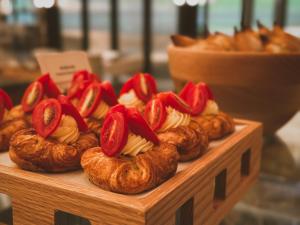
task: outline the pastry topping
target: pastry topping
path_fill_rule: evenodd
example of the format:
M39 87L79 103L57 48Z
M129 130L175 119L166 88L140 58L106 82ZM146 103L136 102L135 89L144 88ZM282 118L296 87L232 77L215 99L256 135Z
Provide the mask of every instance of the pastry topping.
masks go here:
M54 99L48 99L41 101L34 110L33 113L32 122L33 120L33 125L35 129L39 135L45 138L47 137L55 131L59 124L62 116L62 109L61 105L58 100Z
M208 100L204 110L202 113L202 115L215 115L219 113L219 108L217 103L216 102L212 100Z
M214 98L213 94L211 90L207 84L202 82L202 83L197 84L197 86L200 86L204 89L209 100L214 100Z
M143 153L148 151L152 149L154 145L152 142L148 141L144 138L138 135L132 134L134 133L129 133L127 143L121 152L121 154L126 155L135 156L139 154L139 153Z
M104 153L108 156L114 156L118 155L126 144L127 143L128 135L128 126L126 117L123 113L119 112L113 112L109 114L108 114L104 122L101 131L100 142Z
M126 93L133 89L133 78L130 78L122 87L120 91L120 96L121 96Z
M103 92L103 100L111 106L113 106L117 104L118 103L117 101L117 97L115 92L113 88L111 83L107 81L105 81L101 83L101 85Z
M46 74L40 77L39 77L37 81L39 81L42 85L44 89L46 95L50 98L57 98L61 93L59 89L52 79L51 80L50 74Z
M34 107L43 99L44 93L44 89L42 84L38 81L37 81L35 82L34 82L27 88L21 101L22 106L24 111L26 112L30 112L33 111Z
M152 129L154 131L158 130L162 125L165 122L167 114L166 109L162 101L161 100L156 98L156 99L151 100L146 106L144 115L146 120Z
M89 116L95 111L101 100L102 96L102 89L100 84L98 83L93 83L85 90L80 100L79 105L79 110L80 114L84 117L88 117Z
M174 93L172 92L165 92L157 95L160 100L166 105L164 106L170 106L175 109L183 113L187 113L189 114L191 113L191 109L190 106Z
M13 107L13 103L12 103L11 99L6 92L1 89L0 90L0 122L5 119L6 116L4 115L7 115L8 111L9 110Z
M167 110L167 116L164 122L158 131L159 132L163 132L169 130L167 129L175 128L181 126L187 126L190 124L191 118L189 114L184 113L180 112L173 108L169 106L166 110Z
M140 108L144 106L144 102L139 99L136 95L134 90L130 90L130 91L121 95L118 100L119 103L125 105L127 107L129 107Z
M148 102L152 97L154 95L157 93L156 83L155 81L151 75L147 74L139 73L141 74L136 74L133 78L133 87L136 94L144 103Z
M107 114L110 108L109 105L107 105L104 101L100 101L100 103L94 112L93 111L92 117L93 117L100 120L100 119L104 118Z

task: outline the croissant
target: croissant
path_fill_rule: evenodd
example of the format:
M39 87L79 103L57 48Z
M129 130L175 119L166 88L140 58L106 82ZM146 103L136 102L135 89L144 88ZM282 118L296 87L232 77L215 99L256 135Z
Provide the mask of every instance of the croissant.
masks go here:
M98 136L99 136L101 127L102 127L103 121L103 119L100 120L90 117L85 120L88 126L89 130L96 134Z
M161 142L169 143L175 145L180 156L180 161L188 161L194 159L198 157L207 150L208 146L208 137L205 131L201 127L197 122L191 121L188 126L180 126L176 128L172 128L162 133L158 133L158 137Z
M153 188L157 186L175 174L177 169L179 156L175 146L166 143L162 143L158 146L156 146L152 149L144 153L141 153L134 157L118 156L120 157L108 157L102 152L100 147L93 148L86 151L83 155L81 160L81 164L90 181L103 189L118 193L131 194L137 194Z
M194 117L194 120L207 132L209 139L209 140L213 140L222 138L227 135L234 132L235 128L234 122L232 118L227 114L222 112L218 112L220 113L216 115L208 115L196 117Z
M22 119L24 119L30 126L32 123L32 115L28 113L25 113L21 105L18 105L9 110L9 112L7 116L7 120Z
M13 134L20 130L27 128L28 126L27 122L23 119L14 119L12 120L6 121L1 123L0 128L0 152L5 151L7 151L9 148L9 142Z
M60 143L53 139L45 139L41 137L36 133L34 129L29 128L19 131L13 135L10 142L9 155L12 161L16 163L20 167L25 170L47 172L61 172L73 170L80 168L80 159L83 153L86 149L94 147L98 145L98 141L94 133L89 133L81 134L79 138L76 143L68 145Z

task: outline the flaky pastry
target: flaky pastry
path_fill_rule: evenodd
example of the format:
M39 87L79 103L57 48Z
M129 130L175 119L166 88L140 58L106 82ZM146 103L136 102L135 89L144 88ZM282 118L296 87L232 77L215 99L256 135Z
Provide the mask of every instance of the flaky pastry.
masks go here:
M54 139L50 138L45 139L37 134L34 129L29 128L19 131L12 136L10 143L9 153L11 160L15 162L19 167L23 169L32 171L51 172L61 172L73 170L80 168L80 159L82 155L85 150L96 146L98 145L98 141L96 137L93 133L82 133L78 139L74 144L66 144L60 143Z
M85 120L88 127L90 131L91 131L97 135L101 134L100 133L101 128L103 123L103 119L100 120L92 117L90 117Z
M81 160L81 164L90 181L103 189L119 193L132 194L140 193L153 188L157 186L172 176L176 173L179 156L174 145L163 143L144 153L141 153L134 157L121 155L118 157L107 157L102 151L100 147L93 148L86 151L83 155Z

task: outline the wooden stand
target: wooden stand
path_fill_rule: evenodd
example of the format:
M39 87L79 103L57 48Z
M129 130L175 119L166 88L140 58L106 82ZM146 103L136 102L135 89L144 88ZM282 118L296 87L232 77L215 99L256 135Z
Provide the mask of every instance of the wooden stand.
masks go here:
M262 129L261 124L237 119L237 132L223 140L211 143L210 150L199 159L188 163L180 163L177 174L172 178L153 190L139 195L122 195L104 191L90 183L82 171L60 174L42 174L29 172L18 169L8 158L7 153L0 154L0 192L12 197L13 217L14 225L54 225L54 216L56 211L62 211L83 217L89 220L92 225L175 225L176 213L180 224L191 225L218 224L224 216L243 195L255 181L259 173L260 160L262 141Z

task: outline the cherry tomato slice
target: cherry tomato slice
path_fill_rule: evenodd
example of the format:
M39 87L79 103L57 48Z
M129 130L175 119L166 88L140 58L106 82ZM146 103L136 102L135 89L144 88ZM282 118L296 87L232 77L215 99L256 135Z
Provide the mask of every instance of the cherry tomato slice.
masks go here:
M61 105L59 101L55 99L46 99L42 101L35 107L32 117L33 125L33 126L38 134L43 137L45 138L52 134L57 128L59 126L62 116L62 109Z
M186 83L186 84L181 91L180 90L179 97L180 97L184 100L186 101L188 98L192 97L192 92L195 87L195 84L194 83L190 81L191 82Z
M10 109L14 106L13 105L12 101L10 97L4 90L0 89L0 98L1 98L3 99L4 107L9 110Z
M133 79L133 87L135 92L139 99L146 103L147 102L151 99L153 95L157 93L156 85L155 81L151 75L147 74L140 73L140 74L135 75Z
M110 109L107 114L107 115L114 112L120 112L124 114L126 117L127 111L127 110L125 106L120 104L118 104L114 106L110 108Z
M125 82L120 91L120 95L121 95L128 92L132 89L133 89L133 78L129 78L131 79L127 80L127 82Z
M139 135L143 137L149 141L153 142L154 144L158 144L159 142L158 138L154 132L151 129L145 120L137 109L133 108L128 108L127 111L127 116L130 130L137 135Z
M158 94L158 98L162 100L165 105L166 106L170 106L175 109L183 113L186 113L191 114L191 108L187 103L174 93L172 92L164 92Z
M118 103L116 94L115 93L115 92L111 83L107 81L105 81L101 83L101 85L103 93L103 100L111 106L113 106L117 104Z
M104 121L101 131L100 139L101 147L105 155L110 156L110 157L118 155L126 144L128 139L128 124L126 118L126 117L123 113L119 112L113 112L108 115Z
M50 74L48 73L44 75L40 77L39 77L37 81L41 82L43 86L45 93L49 98L57 98L60 94L61 96L61 92L60 90L50 76Z
M58 99L62 106L62 113L66 115L72 116L75 120L80 131L85 132L88 130L88 127L86 123L76 108L69 100L66 96L60 95L58 98Z
M144 116L149 125L153 131L155 131L159 129L165 121L167 116L166 108L165 107L163 103L160 99L156 98L148 102L145 109Z
M99 83L92 83L84 92L80 100L78 110L83 117L87 117L91 115L96 109L100 102L102 98L102 91L101 84Z
M208 97L205 87L201 85L196 85L191 91L190 97L187 98L186 101L190 106L192 110L191 114L195 116L199 115L204 109L207 103Z
M44 90L43 86L39 81L35 81L27 88L22 98L21 103L24 112L32 112L37 104L43 99L44 95Z
M215 99L213 94L211 90L207 84L202 82L203 83L196 84L199 86L200 86L206 91L208 99L210 100L214 100Z

